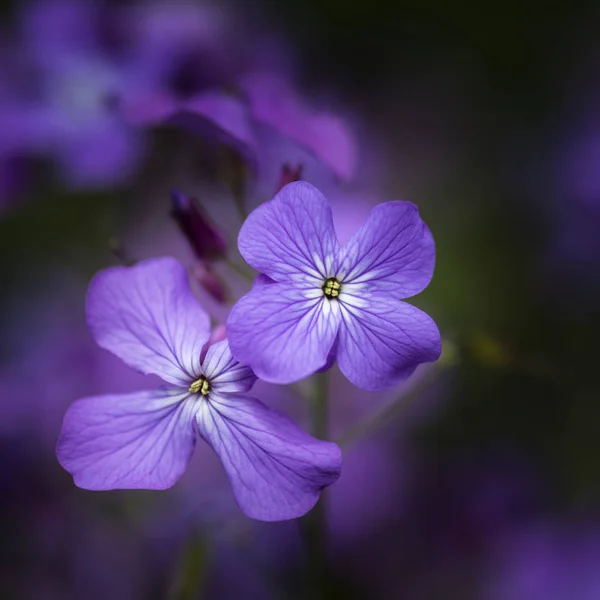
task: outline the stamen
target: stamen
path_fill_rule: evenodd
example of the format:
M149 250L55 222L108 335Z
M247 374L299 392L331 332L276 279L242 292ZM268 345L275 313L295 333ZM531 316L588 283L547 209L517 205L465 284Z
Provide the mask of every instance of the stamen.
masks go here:
M192 383L189 388L189 392L196 394L200 393L201 395L206 396L209 394L211 387L209 382L207 378L202 376Z
M323 292L325 296L329 299L337 298L341 291L341 285L339 281L335 278L328 278L324 283L322 287Z

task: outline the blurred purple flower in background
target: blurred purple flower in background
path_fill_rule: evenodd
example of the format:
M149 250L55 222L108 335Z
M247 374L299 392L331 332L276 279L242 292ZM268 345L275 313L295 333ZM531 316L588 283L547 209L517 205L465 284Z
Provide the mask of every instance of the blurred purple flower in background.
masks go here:
M338 176L346 180L354 174L357 152L356 141L344 123L329 112L311 110L296 94L282 73L250 75L268 66L253 49L256 40L229 14L212 4L180 0L173 2L150 0L117 7L101 0L36 0L20 6L18 35L3 44L2 54L12 57L0 83L1 161L16 155L53 156L67 184L77 187L111 187L131 177L147 150L146 127L168 122L236 148L252 166L260 162L258 155L262 144L260 122L277 129L312 152Z
M555 247L555 257L564 261L579 274L589 275L589 268L600 261L600 236L598 232L600 228L600 115L588 113L579 125L566 136L553 169L556 174L555 187L552 191L557 197L555 228L556 232Z
M182 126L202 135L208 135L238 148L246 158L252 159L256 151L254 135L244 104L232 90L236 77L243 71L248 59L247 37L240 32L230 16L213 4L180 0L173 2L151 1L134 4L125 13L130 21L133 43L132 55L138 78L138 88L123 100L123 113L127 121L138 126L154 125L168 122Z
M173 386L135 393L87 398L72 405L66 415L57 451L60 463L73 475L77 486L93 490L128 488L164 489L173 486L185 470L194 448L196 430L218 455L223 463L240 507L251 517L269 521L295 518L309 511L317 500L322 489L336 480L340 470L340 451L335 444L319 441L304 433L286 417L247 395L255 380L254 373L231 358L226 340L212 344L201 362L202 348L209 339L209 318L191 294L185 269L173 258L149 260L129 268L119 267L100 273L90 285L87 307L89 324L98 343L141 372L156 374Z
M33 440L46 452L54 447L64 412L69 402L84 394L91 388L97 393L106 393L115 385L125 392L134 391L147 382L147 378L127 367L112 355L101 350L92 340L84 320L81 307L84 296L84 286L70 273L52 271L49 275L53 285L43 287L43 292L18 301L18 306L12 314L10 326L5 326L3 338L10 349L10 357L0 365L0 435L6 437L15 435ZM26 387L22 384L25 379L30 383ZM30 393L34 387L37 393ZM27 318L19 318L26 313Z
M429 284L433 273L435 250L433 238L414 205L406 202L387 202L374 208L362 228L341 248L336 236L329 204L318 190L306 182L288 184L271 202L263 204L251 214L240 231L238 243L241 254L251 266L275 282L257 286L234 306L228 321L228 334L234 356L252 368L261 378L274 383L289 383L307 376L322 368L335 356L345 376L358 387L369 390L386 389L408 377L420 363L438 360L441 350L440 334L432 319L415 307L399 300L417 294Z
M481 596L485 600L597 600L600 596L600 532L597 523L587 523L584 530L581 526L569 527L549 523L535 525L507 536L499 548L488 583Z
M19 39L14 40L13 52L19 53L19 74L7 82L10 87L0 115L4 139L2 150L5 154L10 152L54 155L67 182L75 186L111 186L128 177L139 161L143 147L139 132L125 123L118 110L119 100L136 81L135 74L119 51L116 39L120 22L107 4L90 0L37 0L21 5Z
M273 69L254 50L255 36L241 30L232 17L206 3L192 3L184 0L172 3L152 2L135 6L132 11L136 31L138 68L145 76L145 85L125 103L124 111L129 121L141 125L148 125L169 122L218 139L235 147L253 164L258 161L262 139L259 123L264 123L302 145L322 161L341 179L349 179L354 175L358 151L356 140L345 123L334 114L309 107L297 94L290 83L288 75L281 72L260 72L264 68Z
M272 126L310 150L342 180L348 180L353 177L356 169L358 150L357 143L347 127L340 117L328 112L315 111L304 104L284 78L265 73L254 73L245 77L240 85L248 99L251 111L255 118Z

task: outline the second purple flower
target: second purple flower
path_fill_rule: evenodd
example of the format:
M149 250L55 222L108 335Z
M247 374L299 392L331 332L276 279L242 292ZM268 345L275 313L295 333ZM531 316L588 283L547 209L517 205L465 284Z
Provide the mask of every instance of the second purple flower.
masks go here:
M440 334L434 321L419 309L400 300L421 292L430 282L435 264L435 247L433 237L413 204L408 202L387 202L374 207L365 223L343 247L339 244L334 228L331 209L322 193L306 182L296 182L284 187L272 201L262 205L251 214L240 231L238 242L240 251L248 263L262 274L254 288L235 305L228 321L228 333L232 352L237 359L248 365L264 380L284 384L299 380L329 365L337 358L341 371L354 385L367 390L387 389L408 377L420 363L437 360L441 352Z

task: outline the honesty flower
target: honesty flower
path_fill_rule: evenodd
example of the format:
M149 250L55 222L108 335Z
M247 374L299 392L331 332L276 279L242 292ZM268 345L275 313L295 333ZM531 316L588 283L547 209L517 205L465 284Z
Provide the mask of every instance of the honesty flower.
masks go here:
M133 267L117 267L100 272L91 283L87 301L88 322L97 343L142 373L158 375L170 385L153 390L85 398L74 403L67 411L57 449L59 463L72 474L78 487L93 490L124 489L163 489L171 487L184 472L194 448L197 432L221 458L240 508L252 518L269 521L289 519L301 516L313 507L324 487L335 482L340 472L340 450L335 444L317 440L305 433L284 415L269 408L247 394L257 378L251 371L231 357L227 340L211 344L203 357L203 349L210 336L209 317L192 296L184 266L174 259L161 258L144 261Z
M354 385L369 390L386 389L408 377L421 362L436 361L441 351L440 334L433 320L421 310L400 300L418 293L428 285L433 274L435 253L433 237L412 202L384 202L373 209L365 223L343 247L339 244L333 225L331 209L323 195L307 182L296 182L284 187L273 200L258 207L249 217L240 231L238 242L240 252L249 264L264 275L253 289L234 306L228 321L228 333L233 356L253 369L260 378L276 383L288 383L301 379L326 366L337 357L341 371Z
M252 73L243 78L240 85L248 100L251 112L254 118L270 125L305 147L321 160L342 180L349 180L355 175L358 152L357 141L345 121L332 112L317 110L304 102L285 78L267 73Z

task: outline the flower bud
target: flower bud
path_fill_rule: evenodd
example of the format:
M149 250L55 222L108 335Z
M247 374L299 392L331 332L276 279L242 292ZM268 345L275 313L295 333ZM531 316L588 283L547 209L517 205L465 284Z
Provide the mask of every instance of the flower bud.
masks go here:
M228 294L224 284L218 275L212 271L207 263L201 261L201 263L194 265L191 270L192 276L213 299L222 304L226 302L228 298Z
M280 178L278 183L277 192L287 185L287 184L301 180L303 168L302 164L299 164L293 168L290 164L286 163L281 168Z
M223 236L212 223L199 204L192 198L173 190L171 195L172 203L171 215L177 223L181 231L188 241L197 257L202 261L214 261L225 256L227 249L227 245Z

